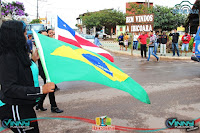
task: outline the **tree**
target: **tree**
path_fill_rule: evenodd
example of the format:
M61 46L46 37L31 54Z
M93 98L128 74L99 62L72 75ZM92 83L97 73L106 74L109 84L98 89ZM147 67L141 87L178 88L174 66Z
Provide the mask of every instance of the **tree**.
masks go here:
M159 29L171 31L173 29L178 27L182 25L184 25L186 19L186 15L182 14L177 14L173 13L173 8L170 8L156 5L153 9L154 17L154 29Z
M42 21L39 19L33 19L30 23L30 24L39 23Z
M157 6L150 6L150 8L148 8L144 5L140 4L141 5L130 3L129 6L129 8L127 8L128 11L135 14L136 15L145 14L149 14L153 13L154 15L154 29L159 29L166 30L170 31L171 30L182 25L184 25L186 19L186 15L182 14L174 13L172 8L161 6L155 5ZM126 14L129 15L131 14Z
M148 9L146 5L142 4L135 4L130 2L129 5L129 6L126 10L130 12L136 14L134 15L147 14L151 14L153 11L153 6L150 6ZM132 14L128 14L126 15L130 15Z
M2 2L1 8L2 14L2 16L8 16L10 14L13 20L14 19L15 19L20 16L29 16L27 15L29 14L25 13L25 9L23 3L16 1L18 2L11 2L13 3L7 2L9 3Z
M117 25L125 25L126 20L125 17L126 16L123 12L116 10L103 10L101 11L95 12L89 13L89 12L83 16L81 17L83 24L84 25L88 28L91 28L95 26L97 29L101 29L104 25L109 32L110 30L110 29L115 27Z

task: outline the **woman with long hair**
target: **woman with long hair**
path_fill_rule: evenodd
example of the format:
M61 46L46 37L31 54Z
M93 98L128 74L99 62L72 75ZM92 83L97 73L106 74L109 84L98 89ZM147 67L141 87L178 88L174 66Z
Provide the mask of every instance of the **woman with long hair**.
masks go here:
M42 86L39 86L38 75L38 70L37 65L33 62L36 62L39 58L37 49L33 54L32 59L29 58L28 51L28 47L26 43L27 39L26 34L27 34L26 30L26 26L24 22L20 21L5 21L2 25L0 29L0 86L1 84L0 93L0 118L4 126L10 128L13 132L18 133L24 132L31 133L39 133L38 125L37 121L30 122L29 127L16 127L14 128L6 124L9 121L18 121L26 119L33 119L37 118L35 112L33 108L39 100L39 95L48 93L54 91L55 87L55 83L48 83Z
M102 45L99 40L98 37L100 35L96 34L94 40L94 44L99 47L99 46L103 46Z

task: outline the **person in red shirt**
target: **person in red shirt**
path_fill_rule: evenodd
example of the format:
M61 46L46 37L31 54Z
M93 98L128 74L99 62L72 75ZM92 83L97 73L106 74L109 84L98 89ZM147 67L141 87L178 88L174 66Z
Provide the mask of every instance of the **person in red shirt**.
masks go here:
M182 38L182 43L183 41L181 51L181 57L182 55L182 51L183 53L184 49L186 49L185 52L185 56L187 56L187 52L189 47L189 43L191 39L191 36L187 33L189 32L185 32L185 34Z
M142 31L142 34L137 38L139 39L137 39L140 44L141 48L141 56L143 59L143 52L144 50L144 55L146 59L146 47L148 35L144 33L146 32Z

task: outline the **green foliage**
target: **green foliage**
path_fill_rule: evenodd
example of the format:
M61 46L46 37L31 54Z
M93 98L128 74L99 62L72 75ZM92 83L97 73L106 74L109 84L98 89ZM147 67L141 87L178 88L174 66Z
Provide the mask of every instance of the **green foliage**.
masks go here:
M194 37L192 37L189 43L189 50L191 50L192 52L194 40Z
M126 19L125 20L126 15L122 12L117 10L102 10L102 11L90 13L89 12L83 16L81 17L83 24L84 25L88 28L92 28L92 27L96 26L96 28L102 28L102 26L104 26L109 29L111 29L111 28L116 26L117 25L125 25Z
M1 7L1 14L2 16L6 16L11 15L12 19L17 19L18 16L29 16L27 15L29 14L25 13L25 9L23 3L16 1L17 2L12 1L14 2L2 2Z
M141 49L141 45L138 41L138 49Z
M150 8L147 8L146 5L141 4L139 5L130 3L130 4L129 8L126 9L132 13L135 13L136 15L143 14L149 14L153 13L154 15L154 29L159 29L171 31L171 30L180 26L184 24L187 16L182 14L175 14L171 11L173 11L173 8L166 7L157 5L153 7L154 6L150 6ZM102 11L90 13L89 12L85 14L86 15L81 17L83 24L84 25L88 28L91 28L95 26L97 29L101 29L103 25L104 26L106 27L106 31L110 31L111 28L116 26L117 25L125 25L126 21L126 15L131 15L129 14L124 14L123 12L116 10L102 10Z
M157 5L153 7L151 5L150 8L148 8L144 5L139 5L130 3L130 4L129 8L126 9L132 13L135 13L136 15L143 14L149 14L153 13L154 15L154 29L159 29L171 31L173 29L178 27L182 25L184 25L185 21L187 16L182 14L174 14L173 12L173 8L166 7ZM128 13L127 15L129 15Z
M182 25L184 25L186 19L186 15L180 14L173 14L172 12L173 8L165 7L156 5L156 7L155 5L153 9L154 17L154 29L159 29L171 31L173 29L178 27Z
M39 23L41 22L40 19L33 19L30 23L30 24Z
M151 6L148 8L147 9L146 5L140 4L134 4L130 2L129 4L129 8L125 9L129 11L131 11L129 12L136 14L134 15L145 14L151 14L153 11L153 6ZM129 15L131 14L126 14Z

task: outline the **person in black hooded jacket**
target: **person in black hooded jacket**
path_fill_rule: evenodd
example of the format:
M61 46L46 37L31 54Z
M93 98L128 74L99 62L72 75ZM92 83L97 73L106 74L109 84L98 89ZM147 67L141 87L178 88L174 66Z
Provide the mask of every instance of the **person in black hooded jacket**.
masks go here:
M23 119L37 118L35 112L33 108L36 104L39 99L39 95L48 93L54 91L55 87L55 83L48 83L42 86L39 86L38 75L38 70L37 65L33 62L36 62L39 58L37 51L37 49L34 53L32 57L32 61L29 57L26 41L27 41L26 33L27 34L26 30L26 26L24 22L20 21L4 21L0 29L0 86L1 84L0 91L0 119L4 125L7 120L15 121L19 121ZM37 121L35 121L30 123L29 127L19 127L13 128L8 125L6 126L14 132L19 133L26 131L28 133L39 133L38 125Z

